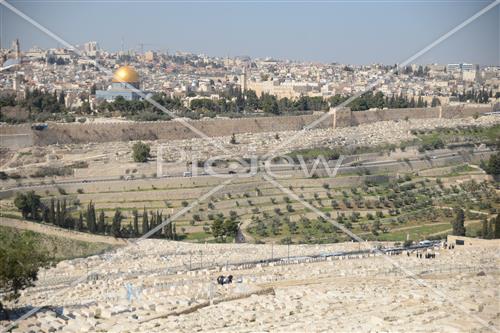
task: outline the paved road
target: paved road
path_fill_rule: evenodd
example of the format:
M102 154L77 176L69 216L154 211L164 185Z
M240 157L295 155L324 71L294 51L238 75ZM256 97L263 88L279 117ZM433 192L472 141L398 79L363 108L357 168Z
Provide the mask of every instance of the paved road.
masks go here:
M127 181L131 182L152 179L161 179L157 177L148 176L143 178L137 178L126 180L113 177L101 177L89 179L76 179L60 180L50 184L28 185L29 184L11 187L4 187L3 190L21 190L47 188L51 188L58 185L80 184L102 182L120 182ZM392 160L386 160L384 161L378 161L366 162L358 166L341 166L338 170L347 171L354 171L363 170L367 167L375 167L395 165L401 164L403 162ZM430 156L430 160L438 160L456 156L459 155L456 153L443 153ZM280 166L272 166L276 173L291 171L298 166L284 165ZM187 178L180 174L178 175L166 176L161 178L173 179L178 178ZM484 149L482 150L478 150L473 153L474 155L483 153L492 152L488 149ZM426 156L425 154L408 160L409 162L414 161L420 161L422 157ZM192 178L197 177L215 177L212 175L203 174L199 175L193 175ZM328 163L332 169L335 166L336 160ZM229 171L219 173L227 178ZM322 166L318 164L318 169L321 170Z

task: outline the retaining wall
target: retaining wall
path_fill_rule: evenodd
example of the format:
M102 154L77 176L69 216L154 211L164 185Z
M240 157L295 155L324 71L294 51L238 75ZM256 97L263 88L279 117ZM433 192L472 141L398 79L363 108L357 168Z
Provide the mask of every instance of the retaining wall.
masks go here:
M63 144L72 143L103 142L139 140L169 140L188 139L198 137L198 135L179 121L146 122L123 122L78 124L50 123L48 129L40 131L32 131L29 125L0 125L0 147L19 148L34 145L42 146L59 143ZM491 107L444 106L431 108L392 109L369 111L351 111L347 108L340 109L327 115L314 128L344 127L379 121L401 120L406 118L413 119L438 118L455 118L466 117L493 111ZM230 119L215 119L194 121L186 120L189 125L210 137L227 136L242 133L272 132L300 130L311 123L318 120L321 115L314 115L246 118Z

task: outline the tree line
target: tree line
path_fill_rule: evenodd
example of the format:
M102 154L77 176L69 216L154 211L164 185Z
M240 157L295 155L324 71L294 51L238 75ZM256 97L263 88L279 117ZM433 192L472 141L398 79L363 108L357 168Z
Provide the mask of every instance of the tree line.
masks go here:
M497 214L496 218L492 218L488 221L487 217L483 217L481 221L481 229L478 233L477 237L478 236L484 239L500 239L500 214ZM464 223L465 217L464 210L460 208L455 208L455 218L451 221L452 227L452 235L459 236L466 236L466 228Z
M155 102L169 110L176 112L179 116L197 119L204 117L214 117L218 115L238 116L259 111L272 115L289 114L317 111L325 111L332 107L337 106L349 99L352 95L339 94L326 98L319 96L302 96L296 99L282 98L270 94L264 93L258 96L254 90L247 90L243 91L237 87L230 86L226 91L220 93L220 98L215 100L204 98L193 99L190 103L189 108L184 106L180 98L172 98L163 93L156 93L151 97ZM65 106L66 95L63 91L50 93L38 89L26 90L24 100L16 100L15 96L10 94L0 95L0 108L6 106L19 106L29 111L29 120L42 121L51 119L58 120L74 121L74 117L67 113ZM112 102L102 101L97 107L97 111L102 114L119 115L133 120L144 121L171 120L171 116L163 112L146 100L135 100L129 101L120 96ZM362 111L374 108L423 108L428 107L428 102L424 100L422 96L410 97L402 94L386 96L380 91L375 93L369 91L350 102L347 106L354 111ZM493 95L492 91L483 90L478 91L472 90L452 94L462 102L471 101L478 103L487 103ZM89 93L83 93L80 97L84 104L76 112L82 114L92 113L87 98ZM433 97L430 107L440 106L439 98ZM95 94L96 86L92 85L90 94ZM5 118L0 112L0 121L11 121Z
M470 89L472 90L465 91L465 90L460 93L455 93L457 92L452 93L452 96L456 96L460 102L463 102L472 101L476 103L487 103L489 102L489 98L493 98L493 92L491 89L489 92L484 89L477 91L474 89Z
M121 224L125 217L120 209L116 208L112 216L106 216L105 211L101 210L97 213L93 201L89 202L85 210L81 210L77 217L73 216L68 208L66 198L62 200L51 198L49 203L45 205L34 191L30 191L26 193L18 193L14 201L15 206L20 210L23 218L34 221L49 223L62 228L78 231L85 231L94 234L110 235L120 238L134 238L148 233L156 228L159 228L150 237L178 240L175 223L168 223L161 227L159 227L165 220L161 211L148 211L145 207L141 215L136 208L132 212L133 222L125 226Z

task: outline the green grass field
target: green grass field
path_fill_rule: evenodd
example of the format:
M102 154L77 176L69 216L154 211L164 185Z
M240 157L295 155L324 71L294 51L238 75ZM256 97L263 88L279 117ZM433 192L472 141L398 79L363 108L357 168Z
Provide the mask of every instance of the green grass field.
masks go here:
M7 240L13 237L17 237L22 233L28 234L35 239L35 241L39 244L40 248L47 251L52 256L55 261L59 261L81 257L85 257L102 253L113 248L111 245L102 243L93 243L69 239L62 237L47 235L30 231L25 231L8 227L0 226L0 239Z

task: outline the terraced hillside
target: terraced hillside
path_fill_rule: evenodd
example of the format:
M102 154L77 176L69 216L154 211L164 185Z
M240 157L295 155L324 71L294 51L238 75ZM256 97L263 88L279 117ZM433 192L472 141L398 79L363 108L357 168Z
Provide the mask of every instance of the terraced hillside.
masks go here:
M497 191L482 170L464 164L445 168L431 168L420 172L424 174L439 174L439 176L422 176L415 172L395 176L367 175L340 175L334 178L308 177L296 175L292 178L279 181L290 192L289 196L259 176L247 178L236 178L231 183L202 202L189 208L186 213L175 220L176 237L180 240L199 241L214 241L213 228L214 220L231 220L237 222L247 241L293 243L335 242L349 239L330 223L295 199L300 198L326 215L333 218L363 238L370 239L401 241L408 239L418 240L431 236L445 236L451 229L450 222L453 215L450 208L459 205L467 210L468 235L475 235L480 218L495 213L500 205ZM161 212L163 218L171 216L208 192L223 180L213 177L144 180L137 180L120 183L113 182L87 183L37 191L42 196L41 200L49 207L51 201L66 202L68 213L77 221L81 213L85 218L88 205L93 204L97 213L104 212L106 225L111 225L117 207L124 216L120 226L125 230L132 228L134 221L133 211L137 210L139 229L139 235L143 233L142 225L144 210L151 220L151 213ZM2 200L2 216L14 218L22 218L12 200ZM84 220L83 229L89 228ZM233 237L229 236L225 241L232 241Z

